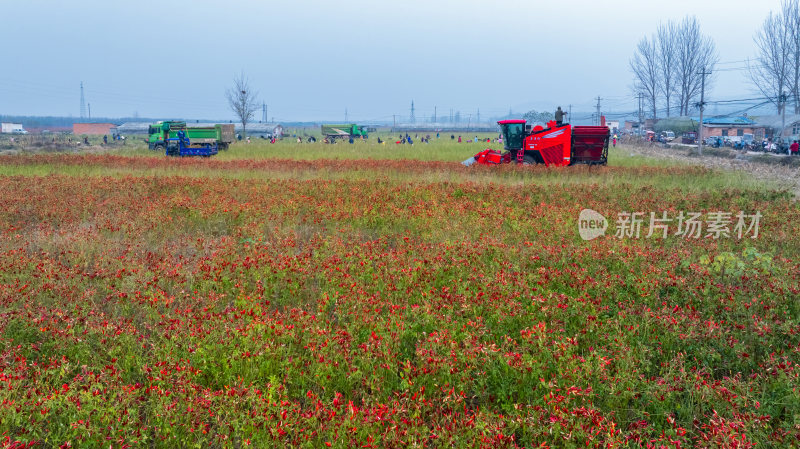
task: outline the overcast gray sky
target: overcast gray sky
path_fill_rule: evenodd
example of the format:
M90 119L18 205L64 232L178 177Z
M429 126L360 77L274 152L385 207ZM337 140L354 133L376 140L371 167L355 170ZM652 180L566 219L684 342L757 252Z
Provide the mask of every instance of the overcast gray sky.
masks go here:
M343 120L346 107L351 121L391 120L394 113L407 118L411 100L415 101L417 118L433 115L435 105L439 116L448 115L451 108L466 116L480 111L482 118L533 109L548 110L571 104L575 110L591 111L599 94L604 112L635 110L630 88L633 79L627 64L640 38L652 34L660 22L695 15L703 32L714 38L725 71L718 72L708 99L748 98L754 93L739 62L756 54L752 37L771 10L778 11L780 0L693 0L606 2L583 0L556 2L501 0L408 0L393 2L370 0L292 0L288 1L206 0L163 1L151 0L2 0L2 25L0 29L4 66L0 74L0 114L80 116L80 81L93 116L118 117L124 116L233 119L223 95L237 73L243 70L276 121L305 120Z

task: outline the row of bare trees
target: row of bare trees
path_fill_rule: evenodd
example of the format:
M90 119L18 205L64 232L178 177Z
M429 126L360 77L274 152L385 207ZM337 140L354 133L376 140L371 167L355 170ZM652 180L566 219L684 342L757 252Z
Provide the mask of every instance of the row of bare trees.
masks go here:
M704 72L710 72L719 59L713 39L701 33L699 23L695 17L687 17L679 22L670 21L659 26L655 34L640 41L632 58L629 63L634 76L634 93L642 96L648 111L656 119L662 110L667 118L677 109L679 115L688 115L699 97L703 80ZM704 84L708 85L711 79L707 77Z
M800 5L798 0L784 0L778 13L771 12L755 35L754 40L758 53L754 61L748 62L748 72L751 80L761 94L776 106L780 115L782 107L789 99L793 104L795 113L800 113Z

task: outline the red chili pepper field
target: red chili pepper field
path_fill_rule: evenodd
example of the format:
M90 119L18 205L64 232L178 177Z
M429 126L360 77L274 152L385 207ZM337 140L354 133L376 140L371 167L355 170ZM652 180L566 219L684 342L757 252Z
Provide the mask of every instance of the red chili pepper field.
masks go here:
M790 192L703 168L628 158L613 152L609 167L464 167L457 163L472 152L442 162L371 158L298 160L256 157L181 160L133 152L129 154L12 155L0 157L0 436L3 447L184 447L565 448L790 447L800 445L800 208ZM651 212L674 219L682 212L732 213L729 236L689 238L677 235L676 220L666 236L647 235ZM581 239L578 218L582 209L592 209L609 219L607 235L591 240ZM642 235L615 235L619 213L643 212ZM757 238L735 235L737 213L761 215Z

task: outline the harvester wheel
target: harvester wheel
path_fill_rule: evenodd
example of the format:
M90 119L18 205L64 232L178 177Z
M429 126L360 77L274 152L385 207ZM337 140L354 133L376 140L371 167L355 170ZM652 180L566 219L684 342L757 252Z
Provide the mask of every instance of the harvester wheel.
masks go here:
M523 158L523 162L522 160L523 165L536 165L537 163L535 159L532 155L524 155Z

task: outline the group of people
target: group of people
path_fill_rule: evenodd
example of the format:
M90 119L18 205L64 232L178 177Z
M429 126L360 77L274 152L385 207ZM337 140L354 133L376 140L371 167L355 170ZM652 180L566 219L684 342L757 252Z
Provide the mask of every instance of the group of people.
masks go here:
M776 153L782 153L785 151L787 154L796 156L800 154L800 142L797 140L792 141L792 143L787 146L781 142L777 142L772 139L768 139L764 138L766 139L762 139L761 146L762 151Z
M413 141L410 135L407 133L404 135L400 135L397 141L394 142L397 144L409 144L413 145ZM420 137L419 134L414 134L414 138L419 140L420 143L429 143L431 138L430 134ZM379 137L378 139L378 143L382 143ZM439 134L437 131L436 137L439 138Z
M492 142L497 143L502 143L502 137L500 134L497 138L491 139L493 138L486 138L485 140L476 136L473 139L467 138L463 141L462 136L459 135L457 138L457 143L467 142L468 143L474 142L475 143L481 142L492 143ZM451 133L451 140L456 140L456 136Z

